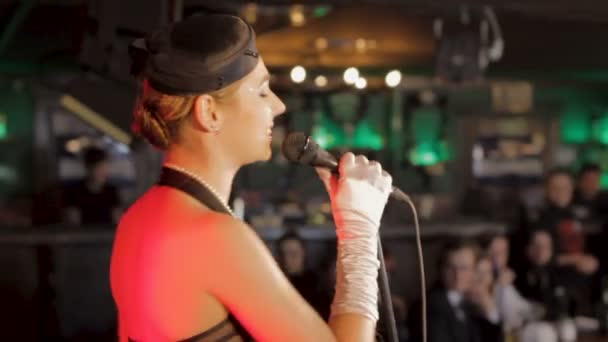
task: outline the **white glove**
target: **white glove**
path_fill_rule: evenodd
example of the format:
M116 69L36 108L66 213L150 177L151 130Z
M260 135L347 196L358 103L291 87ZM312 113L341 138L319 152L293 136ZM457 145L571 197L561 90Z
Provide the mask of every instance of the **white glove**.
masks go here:
M337 315L345 313L358 313L366 316L375 321L379 318L377 305L378 289L377 279L379 263L377 256L378 230L383 211L392 189L392 178L384 171L378 162L370 162L363 156L355 156L351 153L347 153L340 159L340 178L334 177L327 169L317 169L320 177L326 186L331 199L333 213L338 239L338 252L336 266L336 292L332 306L332 315Z

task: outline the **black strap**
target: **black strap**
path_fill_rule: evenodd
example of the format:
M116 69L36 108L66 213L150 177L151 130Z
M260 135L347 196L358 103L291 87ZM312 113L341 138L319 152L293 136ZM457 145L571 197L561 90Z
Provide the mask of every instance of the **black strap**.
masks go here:
M225 205L206 187L194 178L185 173L179 171L168 167L163 167L161 173L158 185L171 187L183 191L199 201L213 211L230 214Z
M228 316L227 318L200 334L178 341L179 342L195 342L210 336L218 331L228 324L234 324L232 316ZM220 341L226 341L231 338L238 335L236 330L230 330L227 334L218 337L216 336L214 340L215 342ZM133 339L128 338L128 342L138 342Z
M191 176L178 170L168 167L163 167L159 178L158 185L171 187L183 191L199 201L210 209L222 213L231 214L223 203L205 186ZM227 318L205 332L182 341L182 342L193 341L203 338L216 331L226 324L230 322L233 326L235 330L224 336L220 337L218 341L226 341L235 336L239 336L245 341L252 341L249 334L235 317L230 314ZM128 341L135 341L130 339Z

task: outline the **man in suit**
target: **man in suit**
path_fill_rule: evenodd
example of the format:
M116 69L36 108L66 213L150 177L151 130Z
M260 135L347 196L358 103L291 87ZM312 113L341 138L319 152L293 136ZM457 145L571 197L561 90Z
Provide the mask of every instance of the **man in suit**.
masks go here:
M481 342L488 341L499 342L503 340L503 334L497 309L491 295L487 294L486 298L472 298L472 288L475 277L477 258L475 245L465 241L453 241L446 245L440 258L440 269L441 275L437 285L428 294L427 316L428 322L428 342ZM414 315L410 315L410 328L412 341L422 341L420 318ZM420 312L415 309L410 312ZM474 295L479 296L477 290Z

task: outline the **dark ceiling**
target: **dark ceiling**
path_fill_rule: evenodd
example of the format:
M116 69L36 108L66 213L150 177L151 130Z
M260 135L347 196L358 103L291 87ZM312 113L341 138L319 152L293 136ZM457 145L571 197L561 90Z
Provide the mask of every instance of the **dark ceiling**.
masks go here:
M74 71L85 65L95 73L78 73L63 84L62 91L71 94L106 116L118 126L128 131L130 116L125 111L132 103L136 88L129 79L126 47L131 40L169 20L173 9L183 5L181 12L185 16L203 10L216 10L242 14L247 2L230 0L16 0L0 0L0 74L52 70L62 66ZM432 73L436 44L432 29L433 19L440 17L448 22L458 20L464 2L453 0L357 0L305 1L304 11L308 17L304 27L291 27L289 13L295 2L282 0L257 1L257 20L254 24L263 56L276 72L299 63L315 67L336 68L351 65L380 69L396 66ZM560 83L565 81L605 89L608 82L608 0L470 0L465 3L473 13L490 4L496 12L505 41L504 58L489 67L489 73L522 79L548 79ZM361 55L343 48L328 49L321 53L315 50L314 41L321 36L349 43L361 38L377 41L377 49Z
M0 60L14 60L41 63L72 60L80 55L85 34L107 35L104 29L112 19L118 35L129 39L156 26L172 4L181 3L185 15L204 9L215 9L240 13L247 1L172 0L142 0L132 1L106 0L26 0L18 1L0 0ZM565 0L470 0L465 3L473 10L478 10L484 5L491 5L495 10L506 41L505 55L499 66L509 70L524 70L550 68L586 71L608 67L608 1L582 0L575 1ZM310 31L315 34L313 25L318 21L328 23L347 9L364 8L368 17L365 23L359 23L360 17L344 18L341 23L362 36L389 17L394 19L396 14L404 19L401 27L386 27L386 34L401 30L414 30L416 34L415 41L426 42L432 40L432 20L437 17L456 20L464 2L448 0L342 0L320 1L302 1L309 12L317 6L323 5L330 9L326 17L309 21L310 26L292 32ZM283 0L255 1L258 7L258 19L255 25L259 35L263 37L265 33L289 30L289 8L295 2ZM416 56L419 64L428 64L433 56L427 49L425 54ZM106 38L103 50L111 50L116 42ZM297 58L297 51L279 50L280 53L289 53L291 58Z

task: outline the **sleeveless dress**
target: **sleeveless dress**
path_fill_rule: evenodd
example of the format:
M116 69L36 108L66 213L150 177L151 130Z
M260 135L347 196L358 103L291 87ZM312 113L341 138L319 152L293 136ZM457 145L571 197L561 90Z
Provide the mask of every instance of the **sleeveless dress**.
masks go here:
M213 211L229 214L225 207L209 189L202 185L195 179L188 175L172 168L163 167L158 185L172 187L188 194L199 201ZM230 313L226 318L212 327L201 333L186 339L176 342L246 342L253 341L253 339L233 315ZM144 341L139 341L129 338L129 342L146 342Z

